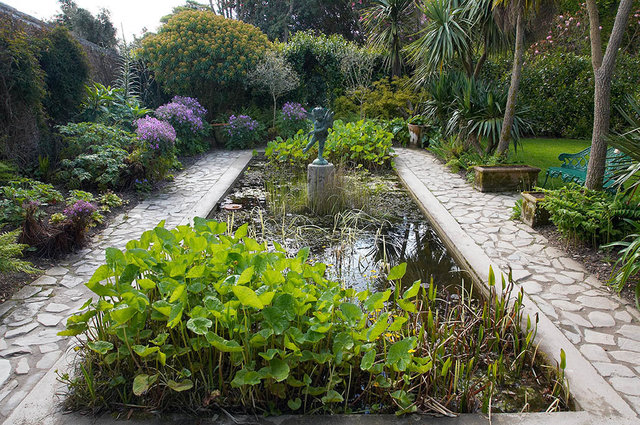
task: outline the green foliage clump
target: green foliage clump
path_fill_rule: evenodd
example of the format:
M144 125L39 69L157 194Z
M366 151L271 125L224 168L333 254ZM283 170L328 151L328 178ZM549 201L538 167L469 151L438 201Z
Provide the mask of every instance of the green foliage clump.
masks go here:
M495 288L484 307L474 307L470 301L448 304L441 314L435 302L439 297L434 283L425 287L419 280L401 290L400 286L407 264L393 267L386 278L396 287L382 292L357 291L325 278L326 264L308 261L309 248L301 249L293 259L276 242L273 249L249 237L246 223L231 234L226 224L196 218L194 227L182 226L170 231L162 225L127 243L125 252L112 248L106 249L106 263L98 268L86 285L97 296L67 321L67 329L60 335L80 335L78 373L72 378L64 375L71 385L70 406L96 408L135 405L147 408L191 410L212 404L234 411L266 414L369 411L376 412L428 412L443 406L463 412L477 410L480 405L489 403L510 375L519 379L531 363L535 328L530 321L523 325L522 295L509 304L509 290L503 282L504 297L496 295ZM472 317L471 325L459 326L464 317ZM490 273L490 286L496 282Z
M626 237L625 240L606 245L605 248L617 246L622 248L620 252L620 256L614 265L612 273L609 280L609 284L614 286L621 292L629 280L637 276L640 271L640 222L628 220L628 223L633 227L634 232ZM636 301L636 305L640 310L640 282L636 282L635 295Z
M26 204L32 202L42 205L54 204L64 201L63 195L51 185L27 178L22 178L8 182L6 185L0 187L0 225L7 224L13 226L18 226L24 221Z
M64 158L60 163L60 169L57 174L57 178L69 188L98 187L102 189L109 188L115 188L122 185L123 174L127 167L125 160L133 148L139 144L135 135L119 128L97 123L84 122L82 123L73 123L59 127L60 133L64 135L64 143L65 147L63 153Z
M149 62L149 66L166 91L197 97L210 110L215 110L220 103L231 101L238 97L238 92L243 90L243 84L248 72L254 68L270 44L266 36L257 28L238 20L227 19L209 11L187 10L171 16L156 34L145 37L142 43L142 54Z
M345 78L341 70L341 62L343 54L351 47L349 42L339 35L332 35L328 36L323 34L316 35L312 32L305 32L301 31L293 35L287 44L282 46L282 53L300 78L300 87L290 96L304 104L328 104L344 93Z
M533 131L536 135L575 138L588 138L591 134L593 123L594 80L591 60L589 56L554 51L534 58L524 67L519 92L519 101L530 107L530 115L536 120L532 123ZM612 110L611 124L613 132L622 132L626 123L615 107L625 105L625 94L637 96L640 92L637 82L640 77L640 59L627 55L620 55L616 63L616 68L612 82L611 96Z
M136 119L144 117L152 111L144 108L136 97L132 96L128 96L126 91L121 88L114 88L94 82L92 85L85 87L85 95L84 100L81 106L80 120L87 122L95 122L111 126L115 126L131 132L134 128L133 124Z
M384 78L373 83L373 87L367 90L362 107L363 114L368 118L376 118L389 120L399 117L407 118L410 113L427 99L427 92L422 89L416 89L411 86L408 77L390 79ZM336 116L342 118L357 115L360 111L360 107L352 100L353 96L341 96L334 101L334 109Z
M393 156L392 142L393 134L385 130L381 125L369 120L347 123L337 120L329 131L329 135L325 144L324 157L331 162L357 168L362 167L369 169L389 167ZM318 155L316 145L306 153L301 152L308 142L308 136L301 130L292 138L285 140L279 137L267 145L266 154L270 161L297 166L302 166Z
M565 237L584 241L594 246L611 241L620 240L628 234L630 229L629 224L624 218L631 218L636 220L640 218L640 210L626 204L622 197L613 197L605 192L590 190L575 184L570 185L554 190L545 190L544 208L549 211L551 220Z
M85 54L80 45L64 27L56 27L46 35L42 41L39 63L45 74L45 80L47 93L44 99L44 105L48 115L55 123L67 122L77 114L81 102L84 96L84 85L89 75L89 66Z
M0 233L0 273L13 272L35 273L37 270L32 267L31 263L19 259L22 255L23 250L27 248L27 245L15 243L21 231L19 229L11 232Z

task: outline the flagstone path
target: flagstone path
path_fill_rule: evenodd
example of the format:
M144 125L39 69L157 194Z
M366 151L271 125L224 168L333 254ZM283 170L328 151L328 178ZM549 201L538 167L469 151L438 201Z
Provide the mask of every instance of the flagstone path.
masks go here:
M109 247L124 248L127 241L139 237L142 232L155 226L164 219L168 228L187 223L196 215L203 216L232 183L251 158L251 153L246 151L215 151L206 155L181 173L159 193L145 200L126 213L118 215L110 226L93 238L88 247L66 258L32 283L24 287L9 300L0 305L0 422L4 421L62 356L72 339L58 336L58 332L64 329L66 318L75 312L90 296L90 292L83 284L104 260L104 250Z
M423 150L397 149L396 167L407 184L407 176L422 184L455 220L464 233L469 236L488 258L505 273L511 267L514 279L537 306L593 366L604 379L640 415L640 315L636 308L605 286L565 253L548 245L546 238L520 221L511 221L512 208L520 194L504 194L482 193L473 189L471 185L457 174L453 174L431 154Z

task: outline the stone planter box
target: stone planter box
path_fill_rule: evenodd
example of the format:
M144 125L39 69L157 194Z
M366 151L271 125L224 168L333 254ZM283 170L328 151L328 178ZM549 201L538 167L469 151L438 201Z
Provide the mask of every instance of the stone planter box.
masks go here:
M542 171L538 168L525 165L500 165L496 166L474 166L475 174L474 187L481 192L495 192L524 191L531 190L537 181L538 172Z
M522 192L522 203L521 220L526 224L533 228L534 227L544 225L550 223L550 217L549 212L545 209L541 203L544 201L545 196L543 192L538 192L534 191L532 192Z

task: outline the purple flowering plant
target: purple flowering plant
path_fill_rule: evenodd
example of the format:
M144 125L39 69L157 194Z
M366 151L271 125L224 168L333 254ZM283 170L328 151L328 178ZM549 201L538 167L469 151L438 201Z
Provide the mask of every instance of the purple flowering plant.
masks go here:
M292 102L288 102L283 105L278 124L278 133L284 138L288 138L292 137L300 130L306 131L308 128L310 123L307 116L307 112L300 103Z
M262 129L260 123L249 116L241 114L237 116L232 114L229 118L229 122L227 126L227 131L228 137L226 145L228 149L241 149L253 146L260 136L261 130Z
M97 210L96 206L91 203L84 200L77 200L74 204L67 207L63 212L64 215L70 219L73 224L80 228L84 228L90 225L93 221L92 216Z
M286 102L283 106L282 110L282 114L283 120L307 120L307 112L304 108L300 103L292 102Z
M159 119L148 116L135 121L136 129L136 133L139 139L148 150L161 154L171 149L175 142L176 138L176 132L172 125L169 122L160 120Z
M175 144L179 155L190 155L200 153L207 150L207 145L204 139L209 133L210 127L205 120L207 110L201 106L197 99L189 97L175 96L170 102L157 108L155 114L157 118L167 121L173 126L176 131L177 137Z

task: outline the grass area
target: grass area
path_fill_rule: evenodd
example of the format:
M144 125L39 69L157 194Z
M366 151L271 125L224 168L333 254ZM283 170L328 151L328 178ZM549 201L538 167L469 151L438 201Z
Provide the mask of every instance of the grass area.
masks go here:
M539 175L538 184L543 185L547 168L561 165L558 156L562 153L576 153L590 146L590 140L570 139L532 138L521 139L522 145L522 149L518 149L517 153L514 157L515 161L540 168L542 170ZM552 188L566 184L558 178L548 180L547 188Z

